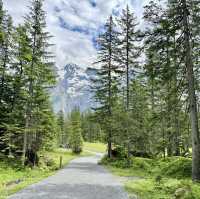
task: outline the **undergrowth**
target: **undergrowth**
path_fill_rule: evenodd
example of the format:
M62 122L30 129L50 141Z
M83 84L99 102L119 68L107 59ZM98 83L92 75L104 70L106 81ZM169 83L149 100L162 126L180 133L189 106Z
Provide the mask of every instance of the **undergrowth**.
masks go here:
M131 194L136 194L141 199L200 199L200 185L192 182L191 179L191 169L192 161L190 158L178 157L174 157L163 159L164 158L157 159L139 158L135 157L128 161L124 158L114 158L110 159L105 156L100 163L104 165L115 174L121 176L129 177L125 185L126 190ZM135 177L141 177L139 178L134 178L131 180L130 176Z

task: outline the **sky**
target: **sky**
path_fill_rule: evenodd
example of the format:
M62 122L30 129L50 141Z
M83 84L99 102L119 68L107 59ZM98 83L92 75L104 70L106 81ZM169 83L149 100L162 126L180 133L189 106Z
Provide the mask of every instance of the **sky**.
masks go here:
M131 8L135 13L141 23L143 10L143 6L147 4L151 0L45 0L44 5L44 9L46 12L46 18L48 31L54 36L51 42L55 45L52 50L55 54L56 58L55 58L57 68L59 68L59 74L62 75L64 66L69 63L74 63L84 68L90 67L95 60L97 51L95 45L95 39L101 30L105 22L110 14L118 13L121 9L125 8L128 3ZM13 18L14 24L16 25L23 22L23 17L28 11L28 5L30 4L30 0L3 0L4 7L9 13Z

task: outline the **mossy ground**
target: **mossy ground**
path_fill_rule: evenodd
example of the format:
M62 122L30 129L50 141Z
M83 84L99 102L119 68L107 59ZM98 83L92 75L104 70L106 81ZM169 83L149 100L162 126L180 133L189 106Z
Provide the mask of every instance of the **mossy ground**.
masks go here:
M192 183L191 178L191 159L187 158L177 157L171 157L173 158L159 159L133 158L131 160L131 164L128 168L126 159L110 159L104 158L101 163L102 164L106 165L107 168L115 174L120 176L129 177L133 176L141 177L135 179L127 178L125 185L126 190L131 194L135 194L141 199L200 199L200 184Z

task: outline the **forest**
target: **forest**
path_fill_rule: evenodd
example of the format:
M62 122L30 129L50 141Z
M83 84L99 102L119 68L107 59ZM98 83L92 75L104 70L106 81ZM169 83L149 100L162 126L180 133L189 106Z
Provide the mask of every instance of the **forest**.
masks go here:
M185 199L200 198L200 137L199 133L200 101L199 97L200 91L200 73L199 69L200 59L200 0L162 0L151 1L144 8L143 19L144 23L141 25L134 12L128 4L118 14L109 16L102 30L96 39L97 56L95 62L91 65L96 74L91 80L90 90L93 94L93 101L95 105L85 112L81 112L79 107L75 107L71 113L66 114L62 111L55 113L52 107L50 96L50 91L56 84L58 74L56 70L55 56L51 51L51 47L57 44L50 44L52 34L47 32L46 21L46 14L43 8L43 0L32 0L27 14L24 18L24 23L17 26L13 25L12 18L4 8L2 0L0 0L0 194L5 194L5 184L10 182L10 177L5 183L1 173L7 166L15 171L38 172L34 175L44 175L41 179L50 175L59 167L56 159L51 159L52 154L57 157L68 157L63 163L80 156L87 156L91 149L85 148L86 144L93 143L97 147L100 142L106 149L106 153L99 163L105 167L115 175L126 177L136 176L140 179L126 182L125 189L131 194L136 194L142 199L181 198ZM99 152L99 148L93 151ZM9 194L16 192L12 190ZM43 166L46 169L40 170ZM71 149L73 153L67 150Z

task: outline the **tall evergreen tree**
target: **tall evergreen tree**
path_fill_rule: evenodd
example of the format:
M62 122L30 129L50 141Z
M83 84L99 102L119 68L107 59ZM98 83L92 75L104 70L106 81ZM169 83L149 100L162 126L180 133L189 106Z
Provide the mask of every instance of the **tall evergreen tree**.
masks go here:
M82 152L83 145L83 141L81 125L81 117L79 109L75 108L71 113L70 120L70 130L69 143L70 147L74 153L78 153Z
M119 20L120 33L119 40L120 38L119 52L120 56L119 57L119 64L122 68L122 72L123 71L125 75L126 85L126 109L129 110L130 92L130 81L132 77L133 79L134 70L139 67L137 58L140 56L138 42L139 36L139 32L137 29L137 18L133 15L135 14L131 12L128 5L127 4L127 8L122 10L122 15L120 19Z
M130 97L130 82L132 78L133 80L134 73L136 68L139 68L137 58L140 56L138 42L139 36L139 32L137 29L137 20L133 13L131 13L128 4L126 8L127 9L123 9L121 18L119 20L120 34L119 38L120 42L119 49L119 64L122 68L122 73L124 73L125 84L126 96L125 98L126 108L127 113L129 113ZM130 156L130 148L131 142L130 144L131 137L130 133L131 132L127 132L127 140L128 156ZM128 131L128 126L124 128ZM129 117L128 114L127 117Z
M184 49L185 49L184 53L186 70L187 70L188 90L189 101L190 105L190 115L191 119L192 135L192 147L193 151L192 172L192 177L194 181L200 181L200 167L199 169L200 161L200 140L199 133L198 118L197 107L196 90L195 86L194 65L194 61L192 55L193 55L193 51L191 37L191 33L192 33L190 29L189 18L190 13L188 7L187 1L186 0L182 0L180 4L182 13L182 21L184 38L183 43L184 41Z
M9 157L15 156L17 158L22 155L22 164L29 163L34 164L38 161L37 152L42 148L50 148L47 143L51 143L55 142L57 127L56 120L49 102L49 92L48 88L54 84L55 80L52 60L53 56L49 51L49 47L48 40L50 37L48 32L46 32L45 15L44 11L42 10L43 0L33 0L30 9L30 13L25 18L25 24L17 27L13 26L11 17L4 11L2 1L0 1L0 151Z
M65 123L64 119L64 115L63 111L61 111L59 112L57 118L58 116L57 122L60 130L59 131L59 144L63 146L66 142L65 138L64 125L64 121Z
M26 64L28 60L28 56L31 50L28 45L28 39L26 34L27 30L22 26L18 26L20 27L16 28L16 32L12 35L13 39L13 53L14 58L12 63L10 63L10 68L12 71L11 83L10 88L11 86L11 92L9 93L10 103L9 109L7 111L8 115L8 119L6 123L7 128L6 131L6 136L8 140L9 146L9 154L13 151L21 149L21 145L15 141L16 137L21 137L21 133L19 132L23 132L24 126L24 114L25 108L24 110L25 96L26 91L25 89L26 85L25 78L25 73L23 73L27 70L26 66ZM11 149L15 147L15 150Z
M1 37L0 42L0 138L3 146L2 151L7 154L7 153L11 154L11 141L10 143L11 136L11 132L7 129L9 128L8 123L10 120L9 116L10 112L10 107L12 107L12 72L11 74L12 69L11 64L12 66L13 56L13 31L14 31L12 23L12 19L3 9L3 5L1 1L0 4L0 33Z
M146 56L147 60L145 66L145 72L149 80L149 83L151 86L150 92L152 108L152 118L158 117L161 118L163 124L167 124L160 129L160 134L162 134L163 146L163 152L165 157L165 148L167 148L167 154L170 156L175 154L178 155L180 154L180 126L179 115L182 108L181 101L181 97L184 91L184 82L181 74L182 70L179 63L181 63L180 54L181 53L177 54L178 50L178 46L176 40L178 36L178 28L177 23L174 23L174 19L176 15L176 11L171 8L176 5L175 3L168 5L170 9L166 10L160 5L155 2L151 2L149 6L146 7L145 15L144 16L149 25L146 33L147 39L145 39L145 48Z
M2 34L3 34L3 39L2 43L1 56L0 77L0 96L1 108L3 108L3 106L6 110L6 102L7 96L9 99L9 94L10 86L9 88L10 82L10 67L12 56L12 39L13 31L12 20L10 16L9 15L5 15L4 18L4 26L3 30L4 30Z
M53 84L54 82L53 67L53 63L50 61L52 56L48 51L49 44L48 40L50 37L48 32L46 32L45 13L43 10L43 0L33 0L31 5L29 14L25 17L26 21L25 22L28 29L29 30L28 35L32 51L30 55L30 59L29 68L27 72L27 79L28 85L26 111L26 117L24 139L23 153L22 162L25 162L25 157L27 149L32 151L32 153L36 153L38 149L37 142L36 143L38 134L37 131L39 131L40 125L40 118L43 111L47 107L43 106L48 99L48 93L46 87Z
M199 180L199 170L197 165L199 165L199 131L198 122L197 99L196 95L197 93L197 88L196 83L198 79L198 73L196 69L198 57L196 53L198 53L198 24L195 25L195 21L198 17L198 8L199 2L182 0L181 1L173 0L169 0L166 8L159 6L155 2L151 2L147 9L145 16L151 23L149 34L147 42L146 43L149 48L146 52L149 60L153 65L155 73L154 80L157 78L160 85L161 86L159 92L164 91L163 96L158 102L161 103L161 113L165 112L162 117L166 122L166 126L163 130L163 137L167 143L168 155L172 154L172 150L176 150L174 154L179 155L180 153L180 127L185 125L180 123L182 113L184 108L187 108L187 99L184 103L184 94L188 94L188 100L190 112L193 142L193 180ZM154 37L154 43L151 42L152 37ZM187 93L185 88L189 91Z
M105 32L100 35L98 41L98 59L97 63L98 63L100 67L97 71L97 78L93 80L93 84L92 89L95 93L95 99L98 105L95 109L96 113L103 119L102 123L107 133L108 152L108 156L111 157L112 155L112 146L113 134L112 129L110 125L110 121L112 114L112 109L116 102L117 90L117 74L119 70L116 64L117 57L118 53L118 49L116 48L118 43L118 33L116 30L116 26L113 19L111 15L105 26Z
M200 162L200 152L199 133L198 121L197 98L197 88L196 83L198 79L198 75L199 74L195 73L199 57L198 55L199 37L199 24L196 23L196 21L199 17L199 7L200 3L197 1L189 1L185 0L177 1L172 1L167 2L174 7L172 10L174 14L173 22L180 33L178 38L176 40L176 45L179 46L179 55L181 58L179 65L185 68L182 71L182 75L187 83L187 89L188 99L190 114L192 134L193 159L192 173L192 177L194 181L200 181L200 171L198 166Z

